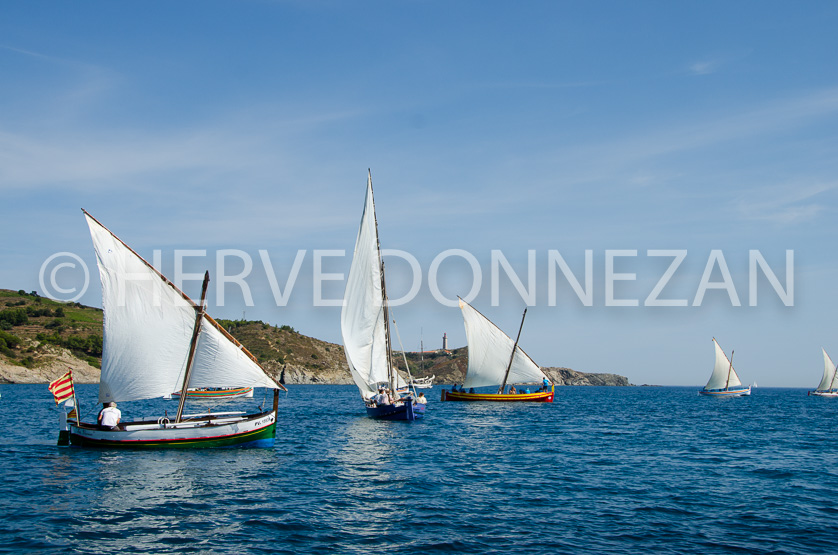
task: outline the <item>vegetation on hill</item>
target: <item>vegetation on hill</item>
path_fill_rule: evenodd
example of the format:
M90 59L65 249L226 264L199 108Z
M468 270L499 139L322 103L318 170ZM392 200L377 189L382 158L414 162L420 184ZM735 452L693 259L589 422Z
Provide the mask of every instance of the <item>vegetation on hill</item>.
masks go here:
M102 310L75 303L63 303L42 297L34 292L0 290L0 354L8 363L29 368L35 367L50 351L47 346L52 345L68 349L78 358L93 366L99 367L102 353Z
M39 296L36 292L0 290L0 368L11 365L31 373L28 377L18 372L6 373L0 380L17 381L27 378L43 381L56 378L69 364L62 352L68 352L88 370L87 381L99 381L97 368L101 367L103 314L101 309L74 303L63 303ZM218 319L219 323L257 357L261 365L277 379L285 383L316 383L353 384L342 346L303 335L289 325L274 326L260 321ZM394 353L393 363L405 378L405 358L412 377L435 376L435 384L462 383L467 366L468 349L464 347L452 350ZM562 368L544 368L545 372L558 384L573 385L628 385L628 379L612 374L585 374Z

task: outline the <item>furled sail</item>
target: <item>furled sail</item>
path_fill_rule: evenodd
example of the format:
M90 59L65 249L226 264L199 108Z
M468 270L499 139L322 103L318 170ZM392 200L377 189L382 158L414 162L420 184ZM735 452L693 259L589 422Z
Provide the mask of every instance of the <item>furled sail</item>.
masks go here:
M459 304L463 314L468 345L468 364L464 387L496 386L503 383L512 350L515 342L494 324L461 298ZM507 380L509 384L539 382L546 376L539 367L520 347L516 347L515 353Z
M822 379L817 388L817 391L828 391L832 389L835 378L836 367L829 356L823 348L822 348L824 359L824 373Z
M732 388L741 386L742 384L730 361L714 338L713 340L715 351L715 363L713 372L705 388L707 390L711 390L724 389L726 386Z
M386 338L383 294L382 289L382 268L378 244L371 176L368 181L364 208L347 282L341 316L341 329L345 353L352 376L363 397L367 398L376 392L376 383L388 382L388 348Z
M102 287L104 318L102 366L99 395L99 402L138 400L164 396L182 388L196 315L195 303L95 219L85 212L96 253ZM281 387L230 338L221 330L212 318L205 316L198 340L189 387Z

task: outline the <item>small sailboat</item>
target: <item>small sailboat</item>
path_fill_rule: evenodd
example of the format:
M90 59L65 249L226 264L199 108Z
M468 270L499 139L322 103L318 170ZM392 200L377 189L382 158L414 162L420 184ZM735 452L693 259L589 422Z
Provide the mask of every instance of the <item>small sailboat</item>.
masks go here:
M184 415L185 396L181 396L176 415L120 423L113 429L102 429L96 424L62 418L63 431L72 446L116 448L181 448L274 445L279 391L285 388L268 375L250 352L204 311L209 274L205 275L200 302L196 303L88 213L84 211L95 248L102 286L104 316L102 365L99 392L99 403L133 401L163 397L177 390L218 387L261 387L274 389L273 408L250 414L242 412L224 412Z
M220 400L240 397L249 398L253 397L253 387L233 387L231 388L200 388L187 390L187 398L199 400ZM172 397L181 397L181 391L172 392Z
M751 387L744 388L738 375L732 366L732 362L725 354L717 342L713 337L713 341L715 348L715 363L713 372L706 386L698 393L704 395L722 397L747 396L751 394Z
M824 359L824 372L821 380L815 391L809 391L807 395L812 395L824 397L838 397L838 384L836 384L836 367L829 356L823 348L822 348Z
M429 389L433 387L433 380L435 379L435 375L427 377L411 377L410 386L416 389ZM423 340L420 338L420 373L424 371L424 352Z
M462 390L442 390L442 401L553 402L555 385L551 383L548 391L544 385L540 391L507 393L504 391L507 384L524 384L531 383L546 384L550 381L538 365L518 346L518 342L526 313L525 309L517 339L514 341L487 318L462 299L458 302L463 314L468 344L468 366ZM499 386L497 393L473 393L464 391L464 388Z
M341 316L341 330L345 354L353 379L359 390L369 417L378 419L411 421L423 417L425 405L415 404L411 395L398 399L399 391L407 391L408 383L401 377L393 366L389 320L390 316L385 283L384 267L381 257L370 172L368 174L365 205L357 238L352 262L348 276ZM381 387L390 391L389 402L385 402L384 396L376 396Z
M433 380L435 379L435 375L421 378L412 378L410 383L414 388L419 389L429 389L433 387Z

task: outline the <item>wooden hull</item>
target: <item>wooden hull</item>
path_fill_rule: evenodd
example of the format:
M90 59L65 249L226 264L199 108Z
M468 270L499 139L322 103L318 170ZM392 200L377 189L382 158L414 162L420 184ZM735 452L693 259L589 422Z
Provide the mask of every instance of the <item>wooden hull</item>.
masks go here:
M749 387L744 389L724 390L700 390L699 393L701 395L717 397L728 397L747 396L751 395L751 388Z
M175 425L164 418L153 421L131 422L126 423L117 430L101 430L93 425L68 423L70 445L80 447L144 449L195 448L244 447L269 447L274 444L276 432L276 412L270 411L259 414L238 416L222 413L218 415L207 415Z
M533 393L499 394L467 393L442 390L442 401L468 401L472 402L477 401L502 402L553 402L555 385L549 391L537 392Z
M412 401L400 404L377 406L374 407L366 406L367 414L370 418L385 420L404 421L412 421L423 418L425 410L425 405L413 405Z
M838 397L838 391L820 391L814 390L816 391L809 391L807 395L813 396L817 396L829 398L833 398Z
M243 388L223 388L207 390L187 390L187 399L221 399L239 397L247 397L249 398L253 396L253 388L249 387ZM172 397L180 397L181 393L180 391L172 393Z

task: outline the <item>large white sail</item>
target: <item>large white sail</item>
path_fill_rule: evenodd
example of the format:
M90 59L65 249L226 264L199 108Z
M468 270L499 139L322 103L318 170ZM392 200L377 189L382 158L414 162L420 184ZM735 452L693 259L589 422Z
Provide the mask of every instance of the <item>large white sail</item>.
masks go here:
M713 340L715 351L715 362L713 372L705 388L707 390L724 389L726 386L732 388L741 386L742 384L730 361L714 338Z
M386 339L380 255L379 251L371 177L368 180L365 203L350 270L348 276L341 316L341 329L345 353L352 376L363 397L367 398L376 392L375 388L377 383L388 381L387 364L388 351Z
M829 356L823 348L822 348L824 359L824 373L822 379L817 387L817 391L829 391L833 386L835 377L836 367Z
M463 314L468 344L468 364L464 387L477 387L499 385L503 383L512 350L515 342L494 324L461 298L459 304ZM507 380L508 384L539 382L546 377L539 367L520 347L516 347L515 353Z
M195 303L180 291L95 219L85 213L96 253L102 287L104 317L102 366L99 395L100 402L137 400L164 396L181 389L196 317ZM258 386L278 388L274 381L205 317L198 343L189 387Z

